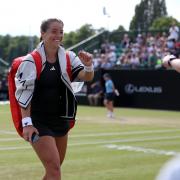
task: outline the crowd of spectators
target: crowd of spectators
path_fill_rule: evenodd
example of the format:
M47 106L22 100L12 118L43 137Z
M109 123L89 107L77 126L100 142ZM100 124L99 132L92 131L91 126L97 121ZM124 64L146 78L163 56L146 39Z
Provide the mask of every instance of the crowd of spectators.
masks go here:
M130 38L128 34L124 34L122 39L119 43L110 42L106 40L105 42L101 44L101 49L94 49L94 65L95 69L113 69L117 68L130 69L138 69L143 68L148 69L157 69L162 67L162 58L166 55L170 53L176 54L178 57L180 53L179 29L175 24L174 24L170 28L168 33L162 32L164 33L157 33L155 36L150 33L145 34L139 34L133 39Z
M162 58L166 55L171 53L180 58L180 36L179 38L180 32L179 28L174 22L170 28L169 27L169 32L156 33L155 35L151 33L139 33L136 37L132 38L129 34L125 33L123 34L123 38L118 42L110 42L106 39L101 45L100 49L95 49L93 53L94 55L94 60L93 58L95 70L102 69L114 69L118 68L127 69L157 69L162 68ZM0 76L0 100L7 99L8 94L7 93L8 86L7 83L7 74L3 77Z

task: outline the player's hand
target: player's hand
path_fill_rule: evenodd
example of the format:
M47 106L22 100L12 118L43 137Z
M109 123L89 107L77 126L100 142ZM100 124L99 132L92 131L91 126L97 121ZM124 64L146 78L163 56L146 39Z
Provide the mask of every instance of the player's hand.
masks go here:
M172 59L177 58L173 55L167 55L162 59L162 63L164 67L169 68L170 66L169 61L170 63L170 59Z
M32 139L31 138L33 133L39 134L38 130L33 126L31 125L29 126L23 127L23 138L26 139L24 140L29 142L32 143Z
M83 51L79 51L78 55L82 63L86 66L91 66L93 62L93 55L89 53L82 50Z

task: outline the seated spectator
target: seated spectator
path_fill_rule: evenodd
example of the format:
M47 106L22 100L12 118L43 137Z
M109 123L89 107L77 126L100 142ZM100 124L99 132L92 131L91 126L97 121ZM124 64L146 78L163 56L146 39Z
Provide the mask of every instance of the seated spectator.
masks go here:
M112 67L112 65L108 60L107 54L101 54L101 64L100 68L105 69L111 69Z
M132 54L130 60L131 68L133 69L137 69L140 65L140 61L138 56L136 55L138 54Z
M100 52L101 54L105 54L108 50L110 48L110 44L109 44L108 40L105 40L105 42L101 44L101 48Z
M124 53L118 58L117 65L118 65L123 68L126 69L127 68L128 70L131 66L130 58L131 58L130 54L124 54Z
M152 46L150 45L155 44L155 40L154 36L150 33L148 33L147 36L146 41L146 45L148 46Z
M169 50L173 50L175 47L175 39L173 39L170 37L168 37L168 39L166 43L167 47Z
M157 69L162 67L160 61L165 55L169 54L173 54L177 56L178 58L180 55L180 42L175 40L178 38L173 38L171 37L175 37L171 31L172 34L168 36L168 33L162 32L161 33L157 33L153 35L149 33L138 34L137 37L130 39L128 34L124 34L122 38L119 43L112 43L114 42L109 43L108 40L101 44L101 48L99 51L101 55L100 54L99 60L95 59L94 62L95 69L105 69L107 70L115 68L129 69L146 68L153 68Z
M107 53L107 56L108 60L112 66L113 68L116 63L117 59L116 58L116 54L114 50L110 48Z
M173 22L171 27L169 29L169 38L172 39L173 39L177 42L179 38L179 28L180 27L176 26L176 22Z
M149 68L155 68L155 67L157 63L157 57L155 51L151 51L153 52L149 53L148 64Z
M116 49L116 46L114 42L111 42L109 45L109 49L114 50L112 51L116 51L117 47Z
M100 67L101 61L100 54L96 48L93 52L94 57L93 58L94 69L96 70Z
M122 48L127 48L129 45L131 40L130 39L128 34L124 34L123 38L121 42L121 43Z
M144 39L142 35L141 34L138 34L137 38L136 36L136 43L140 46L144 44Z
M90 91L88 95L88 100L90 105L95 106L97 106L100 102L100 100L103 96L103 89L100 82L98 81L93 83L90 85Z

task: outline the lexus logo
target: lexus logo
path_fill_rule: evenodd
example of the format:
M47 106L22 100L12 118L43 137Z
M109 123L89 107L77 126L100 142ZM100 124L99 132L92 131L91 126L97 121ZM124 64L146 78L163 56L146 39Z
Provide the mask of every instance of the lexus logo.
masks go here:
M139 86L132 84L126 84L124 88L125 89L125 93L127 94L140 93L149 93L158 94L162 93L162 87L160 86Z
M134 91L134 85L132 84L126 84L125 87L125 92L128 94L132 94Z

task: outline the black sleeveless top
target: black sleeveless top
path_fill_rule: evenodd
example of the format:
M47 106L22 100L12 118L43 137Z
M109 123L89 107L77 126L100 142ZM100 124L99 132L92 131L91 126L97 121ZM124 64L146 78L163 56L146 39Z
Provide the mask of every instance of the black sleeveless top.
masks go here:
M31 112L32 118L35 114L35 116L46 117L58 117L62 115L63 115L63 106L65 106L66 101L65 99L66 87L64 83L62 82L61 77L61 73L60 69L59 60L57 59L55 63L50 63L46 61L46 65L41 73L40 78L39 80L36 80L34 93L33 96L31 103Z

